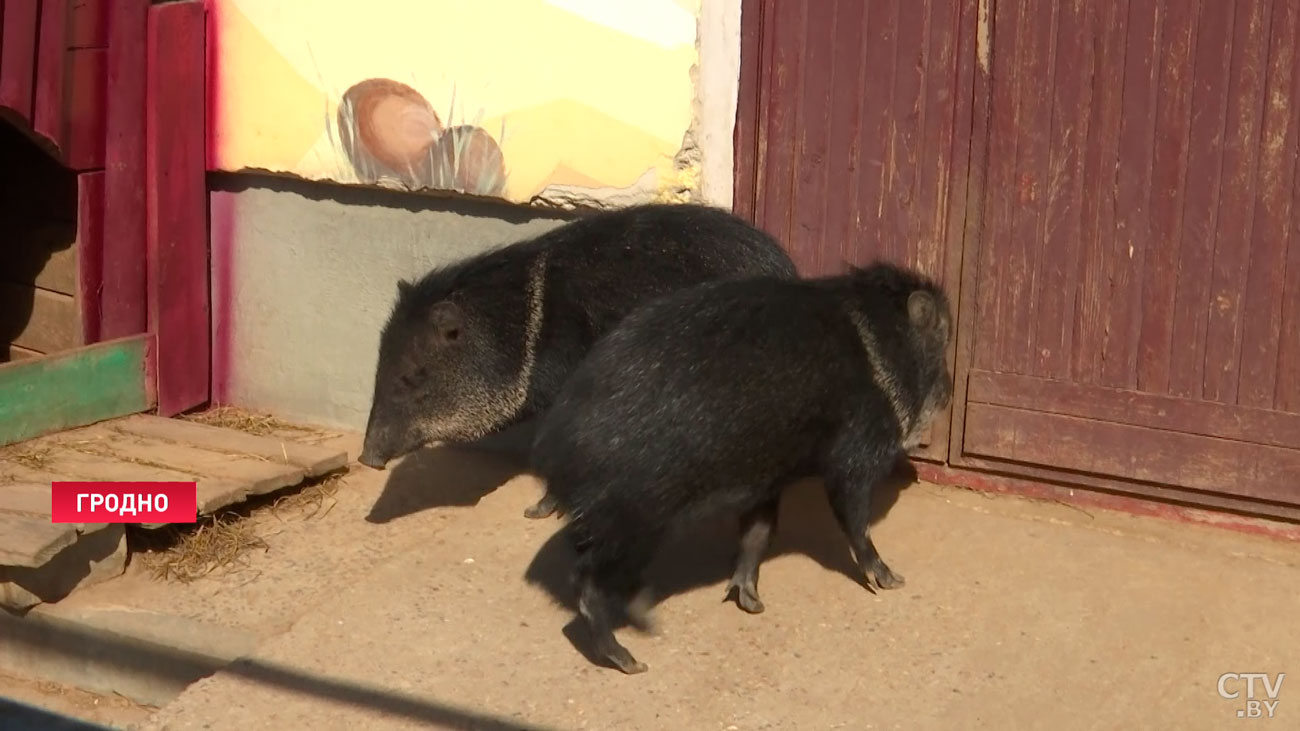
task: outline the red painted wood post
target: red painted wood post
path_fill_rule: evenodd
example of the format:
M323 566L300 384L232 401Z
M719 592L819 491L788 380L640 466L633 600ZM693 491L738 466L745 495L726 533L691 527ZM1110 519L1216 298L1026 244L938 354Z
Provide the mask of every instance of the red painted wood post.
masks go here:
M3 25L0 29L0 105L9 108L30 124L32 115L34 67L38 34L38 0L6 0L3 9Z
M67 0L42 0L39 23L32 124L38 134L50 140L61 151L64 145L63 117L67 14Z
M150 7L147 27L146 226L148 273L148 328L157 338L158 413L167 417L208 401L209 391L210 352L205 160L205 20L202 2L190 1Z
M78 177L78 295L82 325L83 343L100 342L101 320L99 292L102 285L102 267L104 220L104 171L82 172Z
M113 0L108 19L107 86L113 90L106 100L105 215L101 303L102 338L110 339L145 332L146 326L145 197L145 38L149 0Z

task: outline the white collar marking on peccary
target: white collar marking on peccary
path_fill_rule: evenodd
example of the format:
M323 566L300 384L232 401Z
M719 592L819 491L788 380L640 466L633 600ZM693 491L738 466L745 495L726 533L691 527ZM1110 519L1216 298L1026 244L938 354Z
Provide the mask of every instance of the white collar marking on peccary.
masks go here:
M903 441L906 446L912 439L915 426L902 400L901 388L893 371L881 353L876 337L860 313L850 308L846 308L849 317L858 332L859 337L872 368L874 381L886 395L902 432Z
M545 286L549 251L543 250L536 257L531 264L529 272L528 293L528 309L522 363L516 382L510 392L507 413L509 417L514 417L522 408L526 401L536 358L537 345L543 323Z

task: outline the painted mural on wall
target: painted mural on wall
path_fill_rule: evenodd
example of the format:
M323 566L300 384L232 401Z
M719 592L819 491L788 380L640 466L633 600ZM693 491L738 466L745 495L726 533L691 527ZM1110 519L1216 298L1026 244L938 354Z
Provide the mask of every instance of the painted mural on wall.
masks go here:
M373 0L363 4L341 0L208 0L210 39L210 169L262 170L320 180L403 188L449 190L516 201L611 196L627 201L689 197L697 187L698 169L686 140L693 116L695 45L699 0Z

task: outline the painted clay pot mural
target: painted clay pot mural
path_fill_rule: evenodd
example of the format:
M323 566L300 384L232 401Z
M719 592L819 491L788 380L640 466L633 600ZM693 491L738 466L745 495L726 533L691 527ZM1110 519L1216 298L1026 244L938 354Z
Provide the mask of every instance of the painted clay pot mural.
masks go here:
M440 118L425 98L410 86L386 78L371 78L353 85L344 94L339 107L337 121L343 150L360 180L365 183L377 183L384 179L397 179L409 189L430 188L453 190L476 195L499 195L504 188L506 177L502 152L497 142L482 128L472 125L455 126L444 130Z
M429 150L443 130L441 122L429 103L413 87L383 78L366 80L354 85L344 95L337 114L340 136L345 153L363 182L373 183L384 177L396 178L412 188L425 184L429 177Z
M434 149L431 159L433 176L433 187L454 190L468 194L496 196L500 194L506 182L503 155L496 141L484 129L471 125L461 125L445 129Z

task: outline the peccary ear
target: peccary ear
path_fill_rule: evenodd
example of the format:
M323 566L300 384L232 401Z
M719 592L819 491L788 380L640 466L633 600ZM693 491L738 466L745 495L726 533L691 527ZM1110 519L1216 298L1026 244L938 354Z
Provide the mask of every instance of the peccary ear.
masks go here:
M397 282L397 287L399 299L405 299L414 291L414 284L403 279L399 279Z
M917 329L929 329L937 323L937 305L933 296L929 293L922 290L915 290L909 296L907 305L910 323Z
M456 304L448 300L444 300L433 305L427 313L427 320L441 339L448 341L455 341L459 336L463 323L462 313Z

